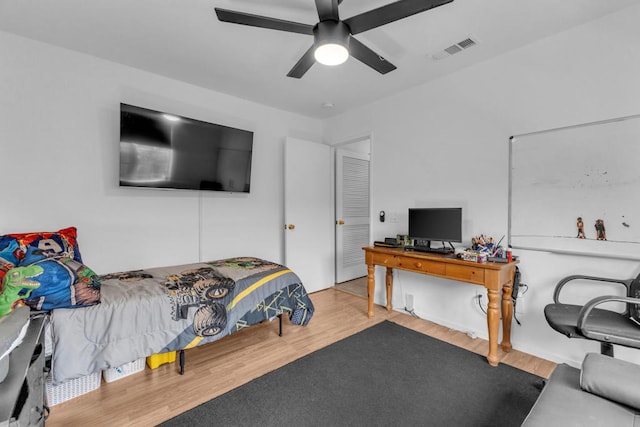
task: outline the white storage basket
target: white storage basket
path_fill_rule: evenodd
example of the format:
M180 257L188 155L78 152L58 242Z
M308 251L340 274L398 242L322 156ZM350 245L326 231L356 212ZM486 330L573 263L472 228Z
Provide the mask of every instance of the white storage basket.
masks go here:
M49 406L53 406L95 390L100 387L101 381L100 371L92 374L68 381L54 386L52 383L51 378L47 378L46 385L47 400Z
M115 368L106 369L102 371L104 379L107 383L120 379L135 373L143 371L145 367L145 358L141 358L139 359L125 364Z

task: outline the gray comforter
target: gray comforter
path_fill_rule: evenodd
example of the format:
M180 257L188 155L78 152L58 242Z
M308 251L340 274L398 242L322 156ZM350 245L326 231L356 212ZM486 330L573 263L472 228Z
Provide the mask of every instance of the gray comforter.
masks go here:
M313 306L298 276L286 267L256 258L234 258L218 261L117 273L101 276L101 304L83 308L53 310L51 315L52 353L52 380L56 384L130 362L153 354L194 347L217 340L240 329L287 312L292 323L305 326L313 315Z

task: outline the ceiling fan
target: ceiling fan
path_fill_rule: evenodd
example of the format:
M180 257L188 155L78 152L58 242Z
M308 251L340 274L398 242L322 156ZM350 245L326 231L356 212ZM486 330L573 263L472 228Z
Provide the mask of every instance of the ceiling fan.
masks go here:
M357 34L451 2L454 0L400 0L343 20L339 18L338 6L343 0L315 0L319 21L316 25L312 25L219 8L215 8L217 16L220 21L314 36L314 43L287 74L288 77L301 78L310 68L317 61L326 65L337 65L346 61L350 55L382 74L395 70L395 66L353 37Z

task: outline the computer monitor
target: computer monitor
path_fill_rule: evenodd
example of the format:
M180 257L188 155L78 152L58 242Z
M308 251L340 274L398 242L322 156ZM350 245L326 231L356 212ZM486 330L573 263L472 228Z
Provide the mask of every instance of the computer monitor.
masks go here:
M418 246L423 246L430 247L430 242L434 241L451 242L462 242L462 208L410 208L408 218L408 233L410 238L414 240L414 247L418 241Z

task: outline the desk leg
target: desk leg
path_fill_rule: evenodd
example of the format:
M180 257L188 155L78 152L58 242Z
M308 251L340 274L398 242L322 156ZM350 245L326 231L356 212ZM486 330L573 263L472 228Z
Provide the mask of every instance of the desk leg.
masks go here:
M392 299L393 277L393 272L392 268L388 267L386 269L386 307L387 311L391 311L392 309Z
M374 300L375 278L375 266L371 264L372 265L367 265L368 276L367 279L368 304L368 317L371 318L374 316Z
M502 299L502 310L503 336L501 346L504 352L509 352L512 350L512 345L510 341L510 337L513 313L512 288L512 283L503 286Z
M489 339L489 352L487 356L487 360L491 366L497 366L499 362L498 349L498 342L500 319L499 304L500 296L498 290L488 289L488 300L489 300L487 312L488 331Z

